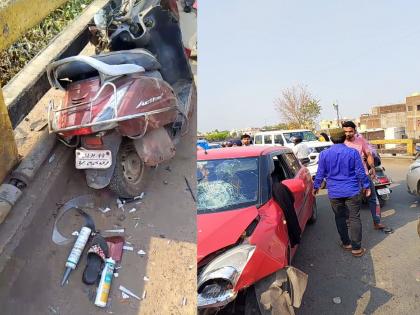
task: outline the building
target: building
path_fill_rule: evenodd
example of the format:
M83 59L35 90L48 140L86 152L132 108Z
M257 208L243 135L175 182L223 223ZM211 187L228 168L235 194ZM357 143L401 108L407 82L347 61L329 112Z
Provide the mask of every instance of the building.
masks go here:
M362 114L360 118L360 130L362 131L368 129L376 129L380 128L385 129L389 127L398 127L396 128L406 127L406 104L389 104L391 105L376 106L372 108L370 114Z
M410 96L406 97L406 133L409 138L413 138L417 139L420 138L420 93L415 93Z
M337 120L330 120L324 119L326 120L321 120L319 124L320 126L320 130L324 130L325 131L329 129L331 129L340 128L342 123L345 121L352 121L357 125L355 126L360 127L360 119L356 118L357 119L349 118L345 117L340 119L339 124L337 124Z

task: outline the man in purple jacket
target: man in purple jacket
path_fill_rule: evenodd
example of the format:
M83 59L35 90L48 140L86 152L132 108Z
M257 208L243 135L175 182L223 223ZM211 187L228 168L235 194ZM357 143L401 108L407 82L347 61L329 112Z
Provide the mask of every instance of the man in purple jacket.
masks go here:
M343 129L335 129L330 131L331 141L335 144L327 150L321 152L319 158L318 170L315 177L313 194L317 194L323 180L326 179L329 199L335 215L336 226L342 242L342 249L351 251L353 256L360 257L365 253L366 249L361 247L362 235L362 227L360 217L361 198L360 193L361 188L368 197L371 193L369 179L366 174L364 168L361 158L357 150L347 147L344 143L346 137ZM347 214L349 215L350 227L350 236L349 238L347 223L346 225Z

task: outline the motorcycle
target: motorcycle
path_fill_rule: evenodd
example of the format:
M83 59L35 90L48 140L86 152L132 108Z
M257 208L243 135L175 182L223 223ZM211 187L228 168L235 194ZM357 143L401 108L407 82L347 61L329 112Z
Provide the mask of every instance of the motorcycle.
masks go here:
M375 167L376 176L373 180L375 186L375 190L381 207L385 205L386 201L390 199L390 195L392 191L389 187L392 183L392 181L385 173L385 168L381 166L376 166L378 167Z
M94 24L90 25L91 41L96 47L96 56L73 56L54 62L47 67L47 75L51 86L63 91L62 103L58 106L52 99L48 109L48 124L50 132L56 133L64 144L75 149L75 168L84 170L88 186L97 189L108 187L120 197L128 198L138 196L141 192L141 184L146 172L160 164L173 158L180 138L188 132L188 127L196 102L196 95L193 77L182 42L177 4L175 0L144 0L138 1L113 1L94 17Z
M372 177L372 178L375 188L376 195L378 198L379 205L382 207L385 205L386 201L390 199L390 195L393 191L389 188L392 183L392 181L385 173L385 168L381 166L377 166L375 167L376 177ZM367 198L363 195L362 200L363 204L367 204L368 202Z

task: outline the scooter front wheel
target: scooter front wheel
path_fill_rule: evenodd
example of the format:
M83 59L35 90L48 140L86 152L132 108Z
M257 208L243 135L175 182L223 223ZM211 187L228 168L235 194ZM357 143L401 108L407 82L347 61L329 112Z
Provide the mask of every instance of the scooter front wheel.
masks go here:
M140 195L142 191L142 180L144 176L145 168L144 161L139 156L136 151L132 141L125 141L121 146L117 154L115 169L108 187L120 197L127 198L134 197Z

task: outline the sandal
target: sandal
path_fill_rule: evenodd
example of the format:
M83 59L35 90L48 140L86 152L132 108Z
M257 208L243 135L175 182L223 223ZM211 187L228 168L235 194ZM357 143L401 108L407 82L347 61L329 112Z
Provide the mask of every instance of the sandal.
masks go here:
M102 265L105 261L106 257L108 257L109 253L108 246L106 241L101 235L97 234L91 239L90 247L87 253L87 264L83 273L82 281L86 284L90 285L95 284L100 277L102 270Z
M347 251L351 251L352 249L352 248L351 244L347 245L341 244L340 246L343 250Z
M360 250L356 251L352 250L352 253L353 257L362 257L366 252L366 248L360 248Z

